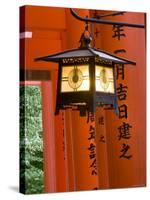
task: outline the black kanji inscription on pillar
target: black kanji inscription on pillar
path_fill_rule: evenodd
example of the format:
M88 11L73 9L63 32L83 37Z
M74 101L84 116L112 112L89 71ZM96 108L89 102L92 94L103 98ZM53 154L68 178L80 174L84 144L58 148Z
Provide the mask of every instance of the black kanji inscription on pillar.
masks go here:
M122 148L120 152L122 153L120 156L120 158L124 158L129 159L133 156L130 154L128 154L128 152L130 148L131 147L127 144L123 143L122 146Z
M121 126L118 127L119 132L118 139L121 140L122 138L125 139L130 139L131 137L130 129L133 127L128 123L124 122L123 122Z
M123 85L121 82L117 88L117 95L119 100L121 101L122 100L126 100L127 96L127 91L128 87L124 85Z
M95 158L90 166L91 169L92 167L92 171L91 174L93 175L97 175L97 169L96 158Z
M92 122L94 122L95 121L94 114L93 112L88 112L87 119L87 123Z
M99 118L98 116L98 124L100 125L104 125L104 116L100 116Z
M97 147L92 143L90 143L90 145L88 149L90 152L89 156L91 160L92 159L96 157L95 149Z
M95 127L91 125L90 126L89 132L90 136L88 139L88 140L95 139Z
M117 38L119 41L121 38L122 37L126 37L125 33L124 32L123 25L113 25L113 26L112 30L114 34L112 36L113 38Z
M123 80L124 80L124 73L125 75L124 70L124 65L118 64L116 66L116 76L117 74L116 78L119 79L119 78Z
M101 135L99 141L100 142L105 143L106 142L105 139L104 135Z
M127 107L127 105L125 104L123 104L118 107L119 111L119 118L122 118L120 119L124 118L128 118Z

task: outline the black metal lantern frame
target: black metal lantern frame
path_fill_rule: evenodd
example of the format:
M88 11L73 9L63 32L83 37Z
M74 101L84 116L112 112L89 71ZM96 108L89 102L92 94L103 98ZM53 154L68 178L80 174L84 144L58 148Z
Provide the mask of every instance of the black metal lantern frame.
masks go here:
M96 89L96 83L95 79L96 77L95 66L98 65L106 67L109 67L113 69L114 80L115 80L115 72L114 68L115 64L113 62L109 61L101 60L96 57L93 56L89 57L84 57L82 60L81 58L71 59L71 63L70 60L66 58L65 61L65 66L64 63L64 59L62 59L59 63L58 80L57 97L56 110L56 114L58 114L60 109L65 109L70 108L80 110L80 115L85 117L86 111L91 112L95 112L97 106L99 106L102 104L112 104L115 109L117 109L116 88L115 90L116 87L113 88L115 89L114 93L97 92ZM89 67L89 78L90 86L88 91L80 91L68 92L62 93L61 90L61 86L62 80L61 82L62 74L62 66L65 67L70 66L70 64L74 66L81 66L88 65Z
M71 11L72 15L78 19L86 22L85 30L81 36L80 40L81 44L79 48L65 51L47 56L41 57L34 59L37 61L42 61L53 62L58 63L58 75L57 92L56 109L55 114L58 114L60 110L71 108L71 109L80 111L80 116L85 116L87 112L95 112L97 106L109 104L113 105L113 106L117 115L118 113L117 96L116 89L116 75L115 71L116 65L123 65L128 64L135 65L136 63L127 59L121 58L109 53L95 48L91 48L90 44L91 40L91 36L88 30L87 22L91 22L109 24L113 24L116 22L104 22L104 20L93 19L83 18L79 17L72 9ZM129 24L126 23L121 25L123 25L138 28L142 28L145 26L141 25ZM97 87L97 82L100 86L99 81L103 84L104 88ZM112 85L109 91L106 90L106 89L110 83ZM97 75L98 66L102 74ZM85 87L83 87L83 81Z
M91 112L95 112L97 106L104 104L112 104L115 109L116 113L118 112L116 88L116 82L115 65L117 64L122 65L127 64L131 64L135 65L135 62L124 59L118 57L103 51L93 48L89 47L89 42L87 42L87 38L84 37L85 42L83 46L87 46L85 47L80 46L78 49L73 49L55 54L43 57L37 58L36 61L42 61L55 62L59 64L58 73L57 95L56 110L57 115L61 109L65 109L70 108L80 110L80 115L83 116L86 114L86 111ZM61 90L62 86L62 72L63 68L72 67L72 68L80 66L81 68L86 65L88 66L89 74L89 89L87 90L78 91L77 88L69 92L64 92ZM113 73L114 89L113 93L101 91L96 91L96 66L111 68Z

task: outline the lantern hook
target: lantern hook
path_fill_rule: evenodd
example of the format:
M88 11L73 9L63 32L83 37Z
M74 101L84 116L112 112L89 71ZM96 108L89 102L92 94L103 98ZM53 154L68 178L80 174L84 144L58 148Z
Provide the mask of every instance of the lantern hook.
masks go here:
M88 21L85 22L85 27L84 31L81 36L79 41L80 43L80 47L79 48L81 49L86 48L90 48L91 46L91 44L90 44L92 40L92 36L90 32L88 26L89 28ZM88 18L88 16L85 17Z

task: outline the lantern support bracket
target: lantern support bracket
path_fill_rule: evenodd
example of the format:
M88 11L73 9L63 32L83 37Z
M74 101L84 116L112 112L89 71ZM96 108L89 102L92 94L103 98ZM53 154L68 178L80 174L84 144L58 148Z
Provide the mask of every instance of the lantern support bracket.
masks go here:
M84 21L86 23L90 22L91 23L103 24L108 25L114 25L123 26L135 28L145 28L145 25L141 24L134 24L123 22L117 22L108 20L104 20L95 18L91 18L83 17L79 16L73 9L70 9L70 11L72 15L73 16L77 19L81 21ZM114 15L112 12L112 16Z

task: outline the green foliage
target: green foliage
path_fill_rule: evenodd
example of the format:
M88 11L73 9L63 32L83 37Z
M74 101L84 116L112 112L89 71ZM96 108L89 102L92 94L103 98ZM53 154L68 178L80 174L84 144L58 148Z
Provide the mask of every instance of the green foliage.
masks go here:
M25 186L25 194L42 193L44 189L43 168L43 151L42 130L42 119L41 104L41 100L40 87L38 86L21 86L20 89L20 173L21 181L25 182L20 184Z

